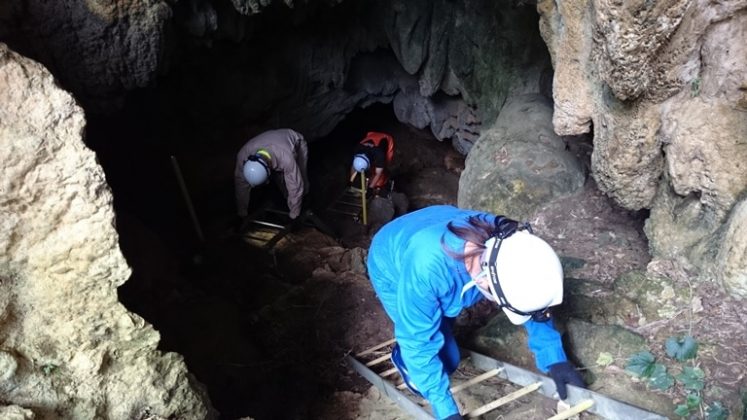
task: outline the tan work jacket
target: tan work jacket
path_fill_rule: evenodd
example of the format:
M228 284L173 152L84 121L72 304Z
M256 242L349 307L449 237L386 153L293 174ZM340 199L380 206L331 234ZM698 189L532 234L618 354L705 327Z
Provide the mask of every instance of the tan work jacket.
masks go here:
M251 187L243 175L243 166L247 159L261 148L267 150L271 155L270 168L274 174L281 174L287 194L287 202L290 217L294 219L299 215L303 196L308 187L307 167L308 147L303 135L291 129L278 129L264 132L249 140L239 151L237 156L234 175L235 181L235 192L238 216L246 216L250 195Z

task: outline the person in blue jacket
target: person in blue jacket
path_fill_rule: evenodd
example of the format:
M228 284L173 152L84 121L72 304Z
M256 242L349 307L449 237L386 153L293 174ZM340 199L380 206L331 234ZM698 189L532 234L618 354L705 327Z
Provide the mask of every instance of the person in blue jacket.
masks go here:
M529 226L501 216L449 206L431 206L400 217L388 223L374 236L369 250L367 265L372 285L387 314L393 320L396 343L391 357L409 388L429 401L437 419L462 419L456 403L449 390L449 375L455 371L460 359L458 347L451 330L454 320L462 309L485 298L498 303L513 324L524 326L528 333L528 343L540 371L551 374L561 400L567 397L566 383L584 387L583 380L567 358L562 346L560 334L555 330L548 308L562 303L563 277L560 261L550 246L532 233Z

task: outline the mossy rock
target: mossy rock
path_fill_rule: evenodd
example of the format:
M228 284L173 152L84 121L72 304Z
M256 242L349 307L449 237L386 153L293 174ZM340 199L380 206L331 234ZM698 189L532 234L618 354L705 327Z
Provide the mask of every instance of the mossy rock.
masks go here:
M565 256L559 256L562 267L564 273L568 274L568 272L584 267L586 264L586 260L580 258Z
M530 368L534 366L534 357L528 347L527 336L526 331L523 327L512 324L502 312L495 316L483 327L476 331L470 342L470 347L476 351L499 360L520 366Z
M458 199L459 206L501 214L517 219L526 219L541 205L556 198L573 194L583 186L586 176L583 167L575 155L566 150L564 141L554 133L552 123L552 103L540 95L522 95L512 98L507 102L493 126L483 131L467 157L465 170L460 177Z
M597 324L610 325L635 325L637 311L636 304L626 297L614 294L612 290L597 282L582 279L566 278L564 282L564 303L554 312L560 319L576 318Z
M567 350L569 354L584 369L584 376L591 389L620 400L663 415L671 415L674 408L670 397L650 390L641 382L624 372L625 362L630 355L648 349L645 339L641 336L617 325L596 325L577 319L570 319L566 325L568 343ZM612 356L613 365L608 367L597 365L597 361L608 355Z
M650 275L637 271L633 271L624 274L615 281L614 288L616 294L628 298L638 306L641 316L637 323L641 325L652 321L671 318L682 308L688 305L690 300L690 291L686 288L677 287L672 280L665 277Z

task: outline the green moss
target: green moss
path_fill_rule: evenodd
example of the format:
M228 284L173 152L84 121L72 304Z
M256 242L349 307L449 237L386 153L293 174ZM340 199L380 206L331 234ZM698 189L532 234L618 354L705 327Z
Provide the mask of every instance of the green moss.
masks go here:
M615 293L631 300L637 305L645 321L670 318L680 311L683 306L689 304L689 288L676 287L672 280L664 277L648 275L643 272L633 271L624 274L615 281L614 286Z

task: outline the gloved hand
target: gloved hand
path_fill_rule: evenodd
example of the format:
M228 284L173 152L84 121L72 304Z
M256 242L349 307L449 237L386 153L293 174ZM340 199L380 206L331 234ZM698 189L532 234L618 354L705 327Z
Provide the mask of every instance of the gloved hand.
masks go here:
M549 366L549 371L552 378L555 383L558 394L561 400L565 400L567 397L567 389L566 384L569 384L584 388L587 387L580 375L572 364L566 361L558 363Z
M458 413L454 414L453 414L445 418L444 420L463 420L463 417Z
M374 189L370 187L366 189L366 199L370 200L370 199L374 197L375 193Z

